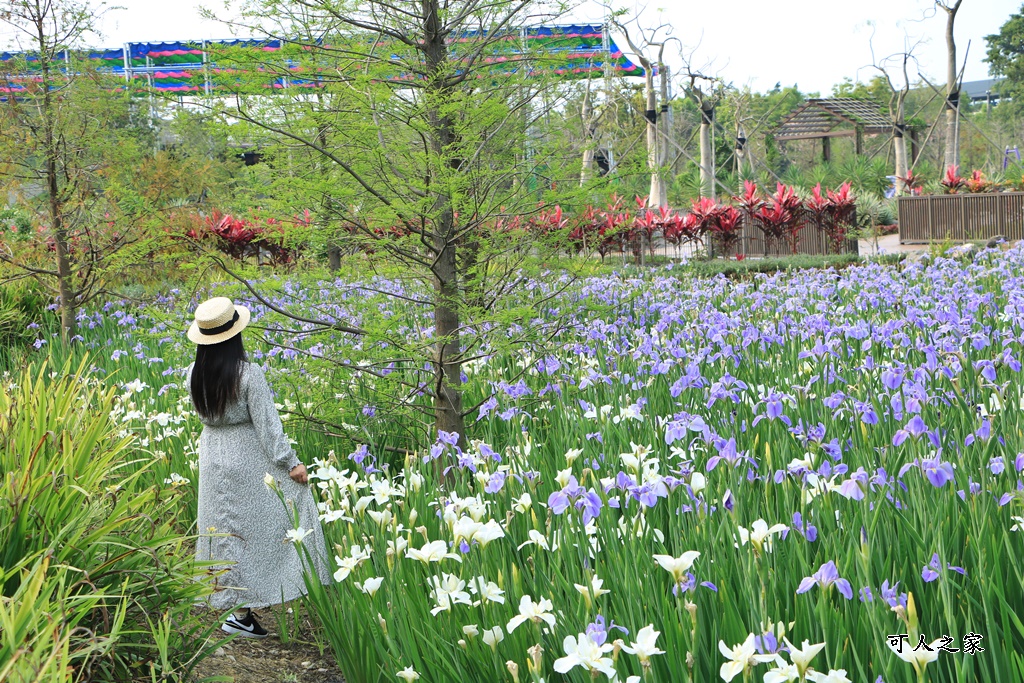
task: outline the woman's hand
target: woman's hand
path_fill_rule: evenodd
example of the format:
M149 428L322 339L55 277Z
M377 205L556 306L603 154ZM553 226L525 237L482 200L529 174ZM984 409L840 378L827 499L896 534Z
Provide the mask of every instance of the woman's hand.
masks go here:
M308 476L306 468L304 464L297 465L289 471L289 475L294 482L301 484L306 484L308 481Z

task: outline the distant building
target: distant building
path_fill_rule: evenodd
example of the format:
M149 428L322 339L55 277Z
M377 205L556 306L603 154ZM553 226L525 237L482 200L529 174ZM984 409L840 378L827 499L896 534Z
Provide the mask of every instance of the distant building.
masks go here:
M971 102L985 102L989 104L996 104L999 100L999 95L997 91L997 86L1000 79L988 79L976 81L963 82L961 88L961 96L967 99Z

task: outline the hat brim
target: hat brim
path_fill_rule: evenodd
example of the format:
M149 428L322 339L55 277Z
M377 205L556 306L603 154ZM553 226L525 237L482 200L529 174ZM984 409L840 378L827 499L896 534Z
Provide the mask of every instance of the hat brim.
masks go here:
M239 316L231 328L215 335L211 335L203 334L197 323L193 322L187 333L189 340L198 345L210 345L219 343L228 340L241 332L248 325L251 315L249 310L243 306L235 305L234 307Z

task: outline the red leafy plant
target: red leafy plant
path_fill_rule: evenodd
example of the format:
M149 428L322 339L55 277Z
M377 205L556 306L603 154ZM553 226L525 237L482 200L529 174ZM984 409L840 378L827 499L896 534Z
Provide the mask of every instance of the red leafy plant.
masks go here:
M813 188L811 197L805 204L806 213L813 219L816 226L827 238L834 253L842 253L842 248L848 228L853 223L855 216L855 198L851 192L851 186L848 181L835 191L829 190L823 196L820 183Z
M741 238L742 224L742 213L733 206L719 204L712 198L703 197L692 202L691 210L688 216L694 240L703 242L705 236L710 236L713 242L721 252L727 254L732 253L737 242Z
M295 250L285 246L285 234L281 221L273 218L267 218L262 225L253 219L237 217L215 210L198 223L194 223L184 231L184 236L192 240L199 241L212 238L221 252L233 258L242 259L250 256L269 257L271 263L277 265L288 263L294 259ZM294 223L301 225L309 225L312 219L308 211L294 218Z
M985 178L983 172L976 169L972 171L971 177L965 180L964 184L970 193L982 193L991 191L994 187L994 183Z
M792 253L796 253L804 210L803 201L797 196L794 188L778 183L776 191L754 215L755 223L765 236L765 253L770 253L773 249L777 254L783 241L788 243Z
M569 233L568 240L570 245L578 251L586 251L591 248L596 249L603 260L605 256L621 246L621 234L629 216L622 208L622 199L614 195L609 203L603 210L593 206L587 206L580 219Z
M915 196L920 195L922 190L921 184L922 182L921 178L914 173L913 170L908 170L906 176L897 176L897 178L903 185L905 192L910 195Z
M943 178L939 184L944 188L946 194L956 194L958 190L964 186L966 182L965 179L958 174L959 167L955 165L950 165L947 169Z

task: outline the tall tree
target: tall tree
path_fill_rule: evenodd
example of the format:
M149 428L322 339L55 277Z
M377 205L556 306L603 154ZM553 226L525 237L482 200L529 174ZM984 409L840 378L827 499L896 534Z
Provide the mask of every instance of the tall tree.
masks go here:
M944 163L946 167L959 166L959 85L957 56L954 32L955 18L963 0L935 0L936 7L942 10L946 15L945 39L947 48L947 76L945 110L945 118L946 122Z
M892 148L895 167L895 195L901 195L905 193L908 174L911 166L907 151L906 136L906 101L911 89L908 69L910 62L914 60L913 53L914 47L905 42L904 51L881 59L876 59L873 41L871 42L872 66L879 74L865 90L875 98L882 94L877 92L883 84L888 92L887 103L890 119L893 125L892 134ZM894 80L893 73L897 74Z
M1002 78L997 87L1001 96L1014 102L1016 110L1024 105L1024 56L1024 5L1020 11L1010 16L997 33L985 37L988 48L985 60L989 65L990 74L994 77Z
M88 54L75 50L92 37L94 23L102 7L75 0L6 0L0 3L0 22L15 30L15 48L21 52L0 64L0 82L10 94L0 105L0 187L27 210L39 232L30 244L0 244L0 259L12 267L16 277L34 277L57 296L62 332L66 340L75 336L77 310L103 292L128 263L137 262L152 252L150 221L159 218L160 210L188 197L204 180L195 168L184 169L168 155L153 158L154 133L145 101L133 98L122 79L98 70Z
M40 197L45 197L45 208L40 212L47 220L53 244L55 268L46 272L55 276L59 298L62 330L67 337L75 335L77 306L82 303L71 264L71 234L74 229L77 190L81 187L80 132L67 129L75 124L65 104L76 92L81 79L66 63L69 48L78 45L83 37L92 32L93 11L87 4L72 0L53 2L38 0L9 0L0 5L0 21L18 31L18 43L25 51L24 57L8 60L6 80L10 87L18 80L26 85L25 98L8 97L4 119L4 136L9 144L15 139L19 142L13 149L6 144L4 157L8 165L21 167L21 181L41 184ZM32 70L34 78L18 79L16 75L26 76ZM18 156L28 161L19 163ZM21 135L11 134L20 129Z
M393 395L404 396L391 407L421 410L420 396L429 398L432 427L465 438L465 416L477 407L463 404L463 364L498 344L516 344L534 331L529 301L520 291L523 261L538 249L544 254L544 235L562 233L560 214L542 211L557 191L578 191L578 170L563 162L578 153L545 136L549 124L565 139L557 120L564 97L558 79L546 77L548 55L524 42L524 28L552 17L531 0L422 0L416 3L369 0L252 0L237 23L271 37L289 36L279 54L239 50L226 88L241 79L302 78L308 87L279 88L274 98L240 88L227 115L245 125L268 147L279 202L324 200L312 207L317 225L344 224L352 241L401 266L411 285L407 291L386 294L403 297L430 312L430 320L416 323L423 333L407 339L390 327L322 321L316 329L360 335L367 358L358 371L375 375L379 384L393 380ZM289 69L287 58L303 66L303 73ZM530 220L552 231L527 228Z
M716 165L714 141L715 115L716 109L725 92L719 79L703 75L703 74L688 67L686 74L689 82L686 92L696 102L700 115L700 176L701 196L712 198L716 197Z
M651 31L636 30L640 38L636 40L624 23L613 20L614 25L625 37L628 45L645 72L644 91L648 169L650 173L649 205L661 207L667 205L667 191L669 183L665 176L668 159L669 110L668 101L668 70L663 58L667 39L657 40L658 32L664 27L660 26ZM661 78L661 92L662 100L660 110L658 103L658 90L655 86L655 75L660 71Z

